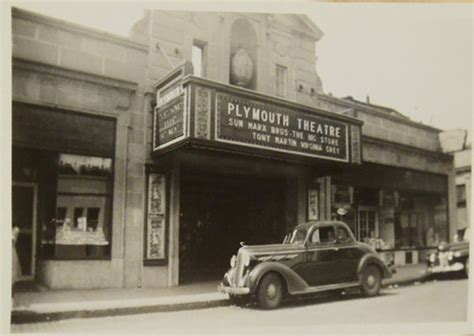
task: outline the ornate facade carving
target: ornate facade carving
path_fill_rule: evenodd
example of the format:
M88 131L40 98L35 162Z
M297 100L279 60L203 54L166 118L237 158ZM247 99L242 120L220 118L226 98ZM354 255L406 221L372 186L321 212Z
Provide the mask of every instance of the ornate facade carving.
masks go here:
M200 138L209 139L210 135L210 99L211 93L209 89L201 87L196 87L195 115L195 137Z

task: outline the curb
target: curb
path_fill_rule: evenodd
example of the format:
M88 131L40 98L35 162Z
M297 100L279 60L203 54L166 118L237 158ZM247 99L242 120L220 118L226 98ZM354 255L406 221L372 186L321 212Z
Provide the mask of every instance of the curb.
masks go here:
M395 286L402 287L410 285L414 285L417 282L422 283L426 282L426 278L424 277L418 277L420 278L415 278L404 280L398 281L391 283L387 283L382 285L382 288L387 288L391 286Z
M96 310L82 310L58 312L42 313L31 311L12 312L11 317L11 324L21 324L58 321L66 319L83 318L110 317L114 316L142 314L161 312L169 312L191 310L211 308L231 305L230 301L226 299L224 300L217 300L185 303L169 304L162 304L137 307L131 307L111 308Z
M203 309L229 306L233 304L227 299L205 301L170 304L161 304L136 307L130 307L110 308L95 310L79 310L56 312L51 312L45 313L30 311L13 311L11 315L11 324L24 324L56 321L68 319L83 318L92 318L109 317L125 315L132 315L152 313L163 312L174 312L179 311ZM425 276L382 284L383 289L395 285L400 287L405 286L412 285L416 282L424 282Z

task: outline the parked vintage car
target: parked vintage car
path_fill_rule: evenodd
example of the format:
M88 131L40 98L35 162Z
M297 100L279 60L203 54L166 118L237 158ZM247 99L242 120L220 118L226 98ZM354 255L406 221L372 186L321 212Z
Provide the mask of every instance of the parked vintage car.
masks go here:
M382 278L391 277L391 272L378 255L369 245L356 241L350 229L345 223L338 221L316 221L298 225L285 238L282 244L277 244L250 246L243 245L239 250L236 256L232 256L229 269L218 289L222 292L227 294L234 303L239 305L250 300L256 300L260 307L264 309L272 309L278 307L285 296L340 290L359 287L365 296L375 296L380 292Z
M429 255L426 260L427 266L428 266L427 271L428 275L432 275L449 272L464 272L465 277L468 277L469 267L469 238L470 232L468 228L466 228L458 231L458 232L454 238L454 242L449 244L443 243L439 245L436 252Z

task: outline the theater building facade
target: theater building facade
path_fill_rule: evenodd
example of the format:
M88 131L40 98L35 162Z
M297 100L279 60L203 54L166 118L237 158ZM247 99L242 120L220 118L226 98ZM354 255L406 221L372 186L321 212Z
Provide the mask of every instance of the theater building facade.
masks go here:
M325 94L316 69L315 44L324 34L304 15L145 11L144 17L133 26L128 39L14 8L12 15L13 55L12 138L12 224L21 230L18 247L24 277L53 288L164 287L220 278L241 241L251 244L279 242L294 225L308 220L337 219L347 222L359 240L368 242L395 264L417 263L442 241L449 241L455 231L455 187L452 155L441 153L438 137L440 130L413 121L392 109L348 98L338 98Z

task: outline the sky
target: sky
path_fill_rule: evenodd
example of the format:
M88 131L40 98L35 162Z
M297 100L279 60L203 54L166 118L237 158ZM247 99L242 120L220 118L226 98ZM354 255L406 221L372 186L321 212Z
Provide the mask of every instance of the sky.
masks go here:
M473 4L467 4L365 3L350 4L344 3L298 2L268 5L269 1L260 3L246 3L244 7L240 4L226 2L224 7L216 8L228 10L269 11L306 13L323 32L325 36L316 44L317 70L322 80L324 91L338 97L350 96L364 102L369 95L371 103L393 108L414 120L443 129L472 129L473 86ZM176 8L173 4L156 2L143 4L106 2L60 3L34 2L15 2L14 6L120 35L126 36L133 23L143 16L144 8ZM181 3L181 9L199 10L205 8L203 2ZM215 5L207 8L216 9Z

